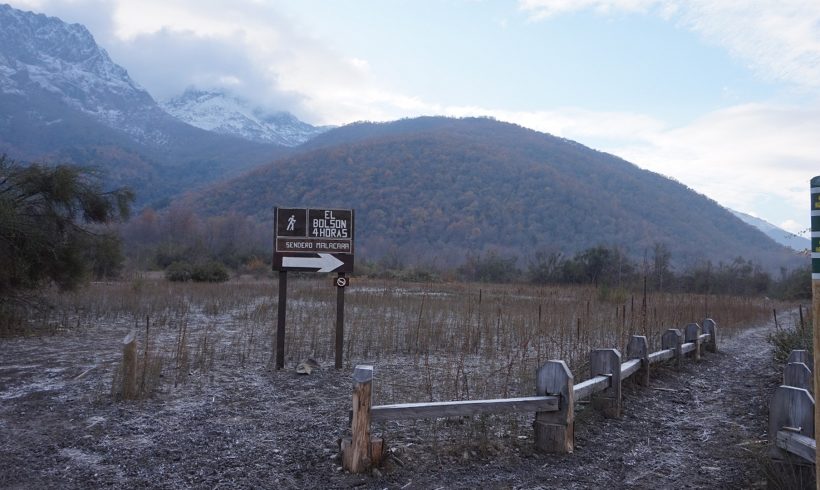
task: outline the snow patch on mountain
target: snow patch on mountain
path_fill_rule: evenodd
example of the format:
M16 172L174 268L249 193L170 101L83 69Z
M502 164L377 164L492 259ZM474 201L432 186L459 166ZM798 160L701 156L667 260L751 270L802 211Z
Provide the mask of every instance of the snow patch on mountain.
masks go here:
M278 144L286 146L298 146L328 129L327 127L315 127L300 120L288 112L271 112L251 105L248 101L220 91L205 91L190 88L181 95L165 102L161 105L168 113L193 126L223 134L237 136L253 141Z
M160 144L168 138L159 130L151 128L151 122L167 117L148 93L130 78L126 70L112 61L106 51L98 46L89 31L81 24L68 24L57 18L14 9L7 5L0 5L0 94L23 97L39 102L47 94L66 105L89 115L108 126L126 132L140 141Z

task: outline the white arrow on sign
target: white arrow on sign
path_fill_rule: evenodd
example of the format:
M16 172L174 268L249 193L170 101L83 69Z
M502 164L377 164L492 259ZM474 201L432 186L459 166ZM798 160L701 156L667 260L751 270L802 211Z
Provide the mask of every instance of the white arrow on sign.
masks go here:
M332 272L344 263L331 254L324 253L320 253L318 257L282 257L282 266L286 268L314 268L318 269L317 272Z

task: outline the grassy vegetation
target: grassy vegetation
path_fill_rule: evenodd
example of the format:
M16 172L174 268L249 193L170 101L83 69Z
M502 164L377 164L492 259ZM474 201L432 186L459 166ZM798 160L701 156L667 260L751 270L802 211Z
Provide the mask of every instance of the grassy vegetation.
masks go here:
M428 285L361 279L347 289L344 358L347 370L360 363L372 363L376 366L375 403L519 396L532 394L534 369L547 359L564 359L579 379L585 378L587 355L592 348L617 347L623 352L630 334L647 335L651 351L660 349L660 336L667 328L682 328L685 324L711 316L719 323L721 335L772 314L772 303L758 298L672 294L635 295L625 290L570 286L497 285L458 283ZM30 331L95 327L115 345L133 328L138 334L141 391L145 397L155 390L169 390L183 382L207 383L215 369L270 369L273 365L277 293L274 281L233 281L226 283L178 283L139 277L131 281L93 284L83 290L51 294L52 308L27 319ZM294 278L289 282L286 341L286 369L311 356L330 368L334 356L335 290L326 278Z
M776 330L768 335L767 340L773 345L773 355L776 361L780 363L785 363L793 350L806 350L811 353L813 350L813 323L811 312L811 308L805 308L801 305L799 308L799 320L795 320L794 324L790 324L782 325L776 322Z

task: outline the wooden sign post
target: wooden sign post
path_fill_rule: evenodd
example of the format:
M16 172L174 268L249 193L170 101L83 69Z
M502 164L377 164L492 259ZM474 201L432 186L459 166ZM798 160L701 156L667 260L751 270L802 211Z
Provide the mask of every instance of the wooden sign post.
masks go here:
M810 182L811 206L810 210L811 222L811 260L812 264L813 328L813 349L814 359L820 359L820 313L820 176L816 176ZM818 369L813 369L815 397L820 391L820 376L818 376ZM820 404L816 404L814 416L815 427L820 426ZM816 451L815 467L820 467L820 451ZM817 478L816 489L820 490L820 478Z
M285 354L285 331L287 288L287 271L339 273L334 282L337 288L337 314L335 344L335 369L342 369L342 359L344 311L344 289L349 282L345 274L353 272L354 256L354 211L350 209L286 208L275 207L273 269L279 272L279 301L278 305L275 368L283 370Z

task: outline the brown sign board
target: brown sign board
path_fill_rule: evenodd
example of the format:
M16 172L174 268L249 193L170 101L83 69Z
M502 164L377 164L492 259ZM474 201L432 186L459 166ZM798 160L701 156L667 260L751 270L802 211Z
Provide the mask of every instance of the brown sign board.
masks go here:
M282 208L275 208L273 269L281 271L286 270L316 272L353 272L354 256L354 211L346 209L304 208Z

